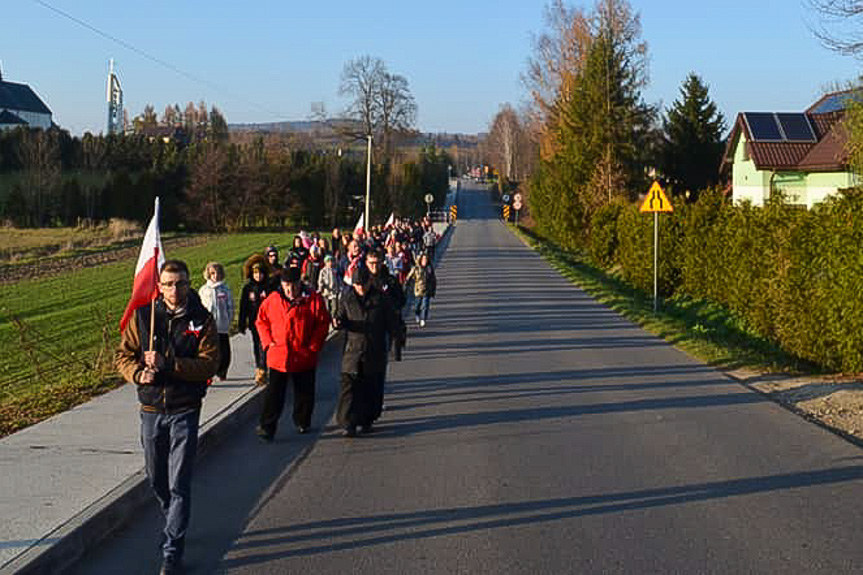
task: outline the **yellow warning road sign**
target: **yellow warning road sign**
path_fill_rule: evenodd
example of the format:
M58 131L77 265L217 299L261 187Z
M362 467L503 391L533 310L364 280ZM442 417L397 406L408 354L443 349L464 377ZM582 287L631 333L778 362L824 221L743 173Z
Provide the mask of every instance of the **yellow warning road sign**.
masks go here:
M508 205L504 205L503 208L503 220L508 221L510 217L510 206Z
M673 212L673 207L671 203L668 199L660 185L657 181L654 181L640 209L641 212L652 213Z

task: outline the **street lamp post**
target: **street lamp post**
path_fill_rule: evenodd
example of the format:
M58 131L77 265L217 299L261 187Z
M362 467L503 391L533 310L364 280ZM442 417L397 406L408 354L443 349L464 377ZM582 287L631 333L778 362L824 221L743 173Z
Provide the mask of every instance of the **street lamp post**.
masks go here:
M371 162L372 140L372 136L370 133L367 137L367 163L366 186L365 208L364 217L364 227L367 231L370 227L369 213L370 207L370 195L371 173Z

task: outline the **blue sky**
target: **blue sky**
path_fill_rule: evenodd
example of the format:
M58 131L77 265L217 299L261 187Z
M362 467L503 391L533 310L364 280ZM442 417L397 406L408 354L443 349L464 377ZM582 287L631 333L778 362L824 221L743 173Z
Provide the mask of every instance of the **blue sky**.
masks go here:
M75 134L106 129L105 82L109 58L115 58L131 116L151 102L160 113L167 104L204 100L221 108L230 123L308 119L313 102L324 102L329 113L339 112L346 104L337 94L340 74L345 61L366 54L382 58L392 71L406 76L419 107L418 126L422 131L483 132L502 102L517 104L527 97L519 78L531 53L533 36L543 31L543 0L439 0L435 2L319 0L148 1L44 0L52 5L206 82L194 82L58 15L33 0L4 1L0 54L4 80L29 83L53 110L55 121ZM644 93L647 102L671 104L688 72L695 71L709 84L712 97L730 120L738 111L803 110L829 85L854 79L860 74L860 63L822 48L806 26L815 19L802 0L731 0L712 2L631 0L640 15L649 50L651 83Z

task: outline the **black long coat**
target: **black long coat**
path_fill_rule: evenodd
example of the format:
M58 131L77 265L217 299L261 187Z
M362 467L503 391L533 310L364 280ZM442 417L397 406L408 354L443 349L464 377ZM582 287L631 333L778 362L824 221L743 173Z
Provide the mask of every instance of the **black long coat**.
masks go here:
M398 325L394 309L390 300L374 286L361 299L353 288L349 287L343 293L340 299L337 320L338 328L346 330L341 373L370 375L385 373L387 364L387 334L393 339L398 333Z

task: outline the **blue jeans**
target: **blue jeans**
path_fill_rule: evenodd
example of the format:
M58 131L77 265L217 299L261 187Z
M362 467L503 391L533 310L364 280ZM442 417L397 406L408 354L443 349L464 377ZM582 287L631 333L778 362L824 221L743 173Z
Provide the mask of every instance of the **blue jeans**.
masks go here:
M145 457L146 473L166 520L162 542L163 557L179 560L183 555L185 538L190 516L192 475L197 446L200 408L176 414L166 414L141 412L141 439Z
M416 296L415 305L415 315L418 319L427 320L428 318L431 297L427 296Z

